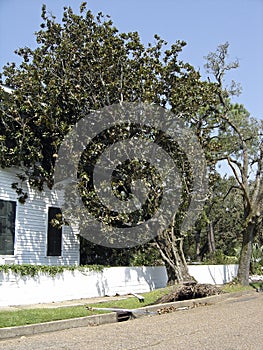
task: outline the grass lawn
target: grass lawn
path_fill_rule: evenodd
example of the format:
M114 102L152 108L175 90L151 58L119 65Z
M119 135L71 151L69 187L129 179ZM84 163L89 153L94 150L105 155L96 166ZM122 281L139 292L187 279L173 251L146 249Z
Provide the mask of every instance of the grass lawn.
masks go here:
M96 314L106 313L106 311L96 311L98 310L91 311L86 309L87 304L82 306L62 307L57 308L29 309L24 309L12 311L0 311L0 328L33 324L66 319L88 316ZM131 297L126 299L93 304L88 304L89 307L106 307L125 308L132 309L149 305L153 303L160 297L170 292L173 287L168 287L141 294L145 299L143 303L140 303L136 297Z
M260 282L255 282L249 284L252 286L256 289L263 289L263 281L258 281Z
M0 328L7 327L26 325L65 319L81 317L91 315L96 313L94 312L88 311L85 307L81 306L75 306L73 307L67 307L44 309L24 309L12 311L0 311ZM102 312L97 311L96 314Z
M246 291L253 290L253 289L252 285L247 286L243 286L238 284L233 283L229 283L227 284L222 287L222 291L227 293L236 292Z

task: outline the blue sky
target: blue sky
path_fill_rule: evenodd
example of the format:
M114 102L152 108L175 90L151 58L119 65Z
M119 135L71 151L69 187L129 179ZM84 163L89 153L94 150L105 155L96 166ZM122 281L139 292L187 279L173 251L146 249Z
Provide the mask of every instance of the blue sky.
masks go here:
M155 0L89 0L88 7L95 13L101 11L105 14L111 15L114 23L120 31L138 31L145 44L152 40L154 33L158 34L170 44L179 39L188 42L180 58L199 68L205 79L207 75L203 69L204 58L210 51L214 51L218 45L228 41L230 45L230 59L239 58L240 66L237 70L230 72L227 78L229 81L233 79L242 85L243 92L235 101L244 104L246 108L253 116L263 119L263 0ZM60 19L64 6L70 5L77 12L82 1L78 0L0 0L0 68L7 62L17 61L17 57L12 53L16 48L26 46L35 47L34 32L38 30L41 22L41 9L42 3L46 4L48 9Z

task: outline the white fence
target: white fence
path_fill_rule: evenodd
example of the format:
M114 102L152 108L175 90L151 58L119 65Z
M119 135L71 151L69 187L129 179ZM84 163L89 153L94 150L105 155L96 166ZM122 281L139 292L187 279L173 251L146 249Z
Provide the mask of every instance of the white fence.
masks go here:
M159 288L165 287L167 283L167 275L165 267L118 267L106 268L101 272L85 270L87 271L66 271L53 277L42 273L34 277L24 276L10 272L8 273L0 272L0 306L17 305L21 305L69 300L101 296L124 295L131 292L140 293L145 292ZM190 273L200 283L222 284L230 281L237 275L237 265L199 265L195 266L191 265L189 268Z
M188 267L190 275L192 275L198 282L199 283L218 284L219 285L227 283L233 280L237 275L238 269L238 265L236 264L232 264L230 265L189 265Z

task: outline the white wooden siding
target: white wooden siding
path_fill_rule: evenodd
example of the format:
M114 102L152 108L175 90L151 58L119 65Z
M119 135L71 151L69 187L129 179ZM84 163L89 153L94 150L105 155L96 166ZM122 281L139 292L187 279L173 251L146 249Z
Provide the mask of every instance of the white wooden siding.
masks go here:
M20 169L4 169L0 168L0 199L16 201L17 204L16 209L15 240L14 255L10 256L0 255L0 263L9 263L13 262L19 264L24 263L50 265L79 265L79 241L76 228L64 226L62 232L62 256L59 257L46 255L47 249L47 235L48 207L51 206L59 207L56 193L47 189L42 192L34 190L25 183L24 188L28 194L25 204L20 204L17 199L17 195L14 189L11 188L11 183L20 181L16 176Z

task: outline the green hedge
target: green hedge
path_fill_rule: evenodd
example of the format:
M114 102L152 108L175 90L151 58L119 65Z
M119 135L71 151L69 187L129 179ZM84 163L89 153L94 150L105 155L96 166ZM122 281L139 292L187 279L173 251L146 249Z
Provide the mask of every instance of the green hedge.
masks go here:
M76 271L74 270L81 271L89 270L92 271L102 271L105 267L106 266L98 265L94 265L72 266L66 265L60 266L41 265L21 264L7 264L3 265L0 265L0 272L2 271L7 273L11 271L22 276L29 276L33 277L37 275L41 272L54 277L57 274L61 274L65 271Z

